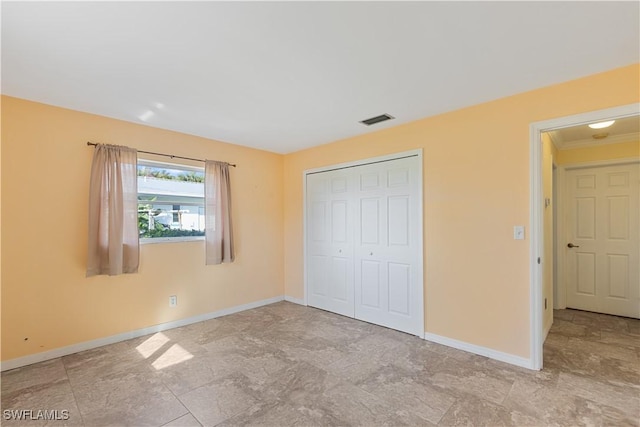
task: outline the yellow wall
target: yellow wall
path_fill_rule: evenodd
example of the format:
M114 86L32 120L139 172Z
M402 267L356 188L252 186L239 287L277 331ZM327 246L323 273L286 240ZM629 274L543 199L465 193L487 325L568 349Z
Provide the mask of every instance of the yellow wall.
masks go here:
M557 164L561 165L575 163L610 160L615 159L636 157L640 156L640 139L639 141L613 144L608 144L563 150L558 150L557 160Z
M524 357L529 357L529 228L524 241L513 241L513 225L529 225L529 123L537 121L638 102L640 67L635 65L436 116L284 156L2 96L1 216L4 226L1 237L2 255L2 361L279 295L303 298L302 197L302 173L306 169L419 148L424 150L425 331ZM140 274L123 276L85 278L88 183L92 150L84 145L87 140L133 146L139 149L229 161L240 165L231 172L238 257L235 264L205 267L203 242L142 245ZM178 294L179 307L168 309L168 295Z
M553 293L553 278L554 265L553 246L554 238L553 189L553 169L554 161L557 156L557 150L546 132L542 134L543 152L542 164L543 180L543 198L549 200L551 204L545 207L543 220L544 234L543 278L543 300L547 299L547 306L544 312L543 319L543 330L546 331L551 327L553 320L553 308L554 304Z
M2 248L2 361L18 357L268 298L283 295L283 194L282 181L283 159L280 155L8 97L2 97ZM235 263L216 266L204 266L204 241L142 245L140 272L132 275L85 278L87 235L88 184L93 150L85 145L87 140L132 146L142 150L165 152L190 157L217 159L239 164L231 173L234 222L237 252ZM178 295L178 308L168 308L168 296Z
M297 298L303 298L303 262L302 173L306 169L419 148L423 148L424 194L425 331L523 357L529 357L529 227L524 241L513 240L513 225L529 225L529 124L533 122L638 102L640 67L636 64L622 68L475 106L287 155L284 162L285 274L285 294Z

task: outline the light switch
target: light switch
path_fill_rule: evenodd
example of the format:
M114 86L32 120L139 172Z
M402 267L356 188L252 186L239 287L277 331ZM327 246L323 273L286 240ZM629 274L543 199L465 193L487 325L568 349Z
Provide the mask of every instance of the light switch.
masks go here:
M514 240L524 240L525 236L525 227L523 226L514 226Z

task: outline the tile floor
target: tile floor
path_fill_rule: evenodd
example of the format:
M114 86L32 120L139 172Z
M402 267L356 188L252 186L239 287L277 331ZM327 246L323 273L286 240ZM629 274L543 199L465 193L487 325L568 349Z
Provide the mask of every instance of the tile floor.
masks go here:
M537 373L422 340L416 337L318 310L283 302L9 371L2 374L2 409L69 410L68 421L50 421L47 425L125 426L233 426L244 425L279 426L356 425L369 426L434 425L516 425L521 426L566 425L639 426L640 414L640 321L571 310L556 311L554 325L545 345L545 369ZM28 423L3 420L2 425L46 425L41 420Z

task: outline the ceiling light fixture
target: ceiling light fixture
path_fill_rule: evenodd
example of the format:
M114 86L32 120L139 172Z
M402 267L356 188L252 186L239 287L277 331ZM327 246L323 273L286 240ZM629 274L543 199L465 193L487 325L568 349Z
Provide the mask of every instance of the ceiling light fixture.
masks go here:
M609 120L611 121L607 121L590 124L588 126L593 129L599 129L606 128L612 125L615 121L616 120Z

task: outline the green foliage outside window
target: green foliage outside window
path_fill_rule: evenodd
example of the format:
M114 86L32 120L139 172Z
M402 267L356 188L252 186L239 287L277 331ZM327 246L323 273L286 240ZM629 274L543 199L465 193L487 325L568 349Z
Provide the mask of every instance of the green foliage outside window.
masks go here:
M204 183L204 177L201 172L187 171L176 174L164 169L161 169L149 167L139 167L137 171L137 176L143 176L150 177L158 179L173 180L189 182Z

